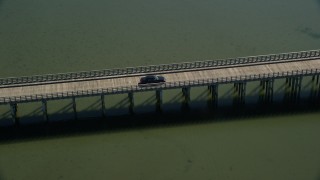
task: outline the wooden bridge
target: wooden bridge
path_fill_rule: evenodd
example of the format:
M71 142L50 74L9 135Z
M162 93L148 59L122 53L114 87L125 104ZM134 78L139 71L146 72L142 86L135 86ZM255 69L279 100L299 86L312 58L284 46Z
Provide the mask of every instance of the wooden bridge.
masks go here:
M217 105L218 97L218 84L234 83L234 87L237 92L238 102L244 104L246 93L246 83L250 81L259 81L264 92L264 97L265 101L272 102L273 96L273 84L275 79L285 78L287 83L291 90L291 96L295 98L299 98L302 78L306 76L312 76L312 80L317 87L319 92L320 86L319 80L320 72L320 50L307 51L255 56L221 60L213 60L181 63L134 67L119 69L111 69L95 71L65 73L61 74L54 74L20 77L13 77L0 79L0 104L10 104L12 119L17 120L17 104L37 101L41 101L44 117L47 121L47 101L49 100L69 98L73 100L73 108L76 115L76 105L75 98L89 96L101 96L101 104L102 114L105 115L105 107L104 96L110 94L120 94L127 93L130 101L130 111L133 112L134 102L134 92L145 91L156 91L157 106L161 109L162 99L162 90L177 88L181 88L184 95L186 104L190 99L190 88L196 86L207 86L212 96L212 103ZM161 74L166 78L167 82L163 85L159 85L143 87L137 86L141 77L148 74Z

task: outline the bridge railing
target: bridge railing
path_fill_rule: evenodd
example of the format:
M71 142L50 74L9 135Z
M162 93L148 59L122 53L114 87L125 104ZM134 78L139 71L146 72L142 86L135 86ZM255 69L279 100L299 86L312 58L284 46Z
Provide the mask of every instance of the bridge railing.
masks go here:
M309 70L301 70L275 73L263 74L257 74L241 76L227 77L223 78L203 79L188 81L172 82L168 82L160 86L150 86L146 87L134 86L128 86L113 88L99 89L89 90L85 90L70 92L63 92L48 94L38 94L25 96L11 97L0 97L0 104L11 103L39 101L44 100L57 99L61 99L73 97L95 96L103 94L118 94L132 92L137 92L154 90L159 89L170 89L184 87L204 86L218 83L221 84L239 82L243 82L261 80L282 78L295 76L320 75L320 69L311 69Z
M283 61L297 59L308 59L320 57L320 50L312 50L310 51L293 52L289 53L275 54L256 56L244 57L228 59L220 60L211 60L179 63L167 64L144 66L134 67L130 67L119 69L111 69L88 71L53 74L39 75L18 77L0 78L0 86L11 85L15 85L31 83L51 82L60 81L74 80L94 78L115 76L128 75L143 73L160 73L166 71L186 70L189 69L204 68L224 66L244 64L255 63L267 62L278 61Z

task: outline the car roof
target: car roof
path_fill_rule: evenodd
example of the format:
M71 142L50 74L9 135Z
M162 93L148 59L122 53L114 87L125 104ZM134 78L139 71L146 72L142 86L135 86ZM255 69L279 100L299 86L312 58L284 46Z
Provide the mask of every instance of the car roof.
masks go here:
M147 75L146 78L152 78L156 77L156 75Z

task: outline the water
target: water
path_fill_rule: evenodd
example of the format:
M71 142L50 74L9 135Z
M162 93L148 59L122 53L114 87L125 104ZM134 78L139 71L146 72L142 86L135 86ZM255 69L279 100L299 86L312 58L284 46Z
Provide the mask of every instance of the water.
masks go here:
M315 49L320 48L320 0L298 1L300 0L242 1L204 0L199 2L186 0L145 1L112 0L108 1L62 0L51 1L45 0L0 0L0 77L16 76L98 69L224 58ZM320 166L319 119L320 115L318 111L299 111L293 114L265 114L264 116L240 117L235 116L225 121L217 121L210 115L207 121L198 121L197 117L192 117L192 124L151 125L145 128L127 128L111 131L107 130L52 136L2 141L0 145L0 179L74 179L79 178L156 179L310 179L320 179ZM49 114L52 121L71 118L70 100L48 102ZM107 97L108 113L112 115L127 114L125 95ZM83 118L95 116L100 112L95 104L97 98L78 99L79 110L85 111L78 115ZM20 116L24 117L23 121L41 121L41 112L37 111L40 104L21 104ZM137 111L142 113L153 111L153 93L137 94ZM180 90L171 90L164 93L166 111L180 111L181 97L171 101L172 97L181 94ZM192 91L193 101L192 109L201 109L206 106L205 97L200 96L205 90L200 88ZM0 111L4 120L8 116L6 107L1 106ZM228 97L228 85L219 92L223 97Z

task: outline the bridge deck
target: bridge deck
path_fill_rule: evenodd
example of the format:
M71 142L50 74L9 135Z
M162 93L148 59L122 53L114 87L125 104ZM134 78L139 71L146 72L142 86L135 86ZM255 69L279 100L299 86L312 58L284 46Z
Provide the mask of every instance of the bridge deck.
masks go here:
M300 70L316 69L320 69L320 58L318 59L288 62L274 62L269 64L255 65L242 65L237 67L223 68L218 69L196 70L188 70L181 72L177 72L165 73L162 75L166 78L167 82L188 81L190 80L207 79L226 77L241 76L257 74L263 74L293 71ZM98 89L109 88L113 88L127 86L136 86L140 79L141 75L130 75L132 76L95 80L60 83L45 84L41 85L36 85L28 86L28 85L13 87L0 88L0 97L28 96L31 95L51 94L61 92Z

